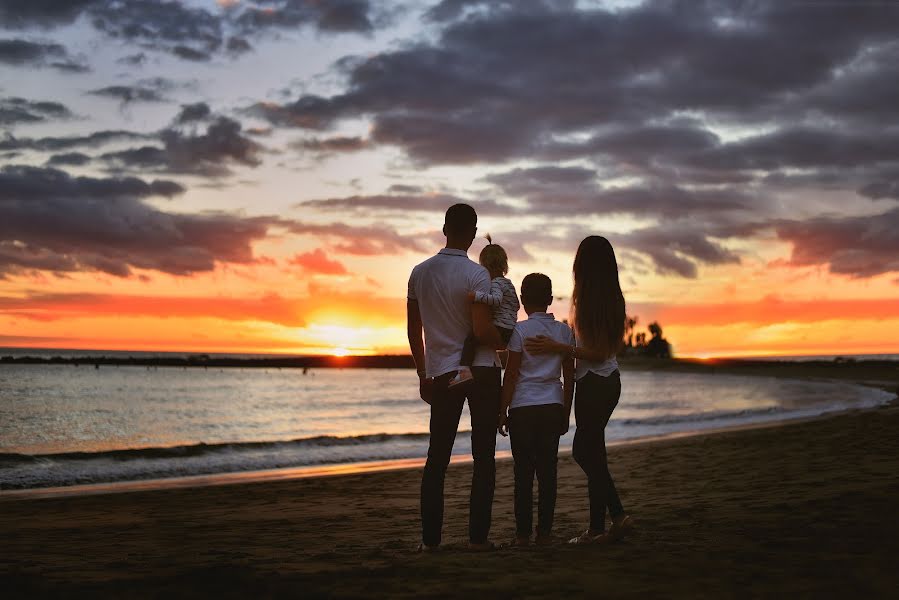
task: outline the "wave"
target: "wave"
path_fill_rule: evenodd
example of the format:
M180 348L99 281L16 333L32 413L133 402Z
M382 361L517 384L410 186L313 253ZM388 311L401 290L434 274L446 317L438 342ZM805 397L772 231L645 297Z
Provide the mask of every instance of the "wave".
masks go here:
M224 452L239 452L257 450L270 450L275 451L308 448L321 448L354 446L368 444L378 444L387 442L420 441L428 439L429 433L408 433L398 434L376 433L354 436L343 436L323 435L284 441L234 442L209 444L201 442L196 444L161 447L148 447L89 452L84 451L40 454L0 453L0 466L9 466L40 462L58 462L62 461L110 459L117 461L124 461L146 459L173 459L195 457ZM460 434L468 432L459 430Z

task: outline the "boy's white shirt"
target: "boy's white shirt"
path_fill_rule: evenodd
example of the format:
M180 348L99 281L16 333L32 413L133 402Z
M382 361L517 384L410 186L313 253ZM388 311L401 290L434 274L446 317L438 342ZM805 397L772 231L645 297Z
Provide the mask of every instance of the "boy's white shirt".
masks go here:
M523 339L544 335L559 343L570 345L575 343L574 336L567 324L557 321L552 313L536 312L530 315L528 319L517 323L508 345L508 350L521 353L521 364L510 408L548 404L563 404L563 391L561 377L561 368L564 357L559 354L532 355L523 348Z

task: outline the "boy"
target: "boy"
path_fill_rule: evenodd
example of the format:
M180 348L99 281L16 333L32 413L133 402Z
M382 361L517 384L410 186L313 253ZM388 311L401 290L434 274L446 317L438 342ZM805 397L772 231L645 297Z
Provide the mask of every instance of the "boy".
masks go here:
M552 283L546 275L535 273L525 277L521 286L521 301L529 318L517 324L508 343L509 357L503 384L499 431L500 435L510 434L514 462L516 535L512 543L517 546L529 545L533 516L533 482L535 471L539 485L538 516L535 541L539 546L552 543L552 529L557 487L557 459L559 439L568 429L574 389L574 361L572 357L555 354L533 355L523 350L523 339L544 335L562 344L573 345L575 341L571 329L546 311L552 300Z

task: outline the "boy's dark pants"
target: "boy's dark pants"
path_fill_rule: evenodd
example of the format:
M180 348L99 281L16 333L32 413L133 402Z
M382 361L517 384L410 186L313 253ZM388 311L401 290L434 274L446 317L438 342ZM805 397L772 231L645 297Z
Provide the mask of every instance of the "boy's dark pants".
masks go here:
M444 506L444 482L464 403L467 396L471 418L471 437L473 468L470 500L469 537L472 543L486 543L490 531L495 482L495 450L500 402L501 381L499 367L472 367L473 381L465 385L448 388L448 384L455 372L448 373L435 379L431 406L429 451L421 482L422 542L430 547L441 543Z
M559 441L564 412L561 404L546 404L511 409L509 415L509 428L514 465L514 502L517 535L529 537L532 529L533 515L533 483L535 472L539 485L537 534L549 535L552 530L557 491L557 461Z

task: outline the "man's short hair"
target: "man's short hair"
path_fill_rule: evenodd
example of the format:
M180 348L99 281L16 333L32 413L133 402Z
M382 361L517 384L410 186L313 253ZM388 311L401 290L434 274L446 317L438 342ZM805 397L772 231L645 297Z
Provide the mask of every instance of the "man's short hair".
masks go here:
M530 306L542 306L551 304L553 295L552 290L552 284L550 278L544 274L540 273L533 273L526 276L523 280L521 286L521 293L522 301Z
M474 209L470 206L464 203L460 203L452 206L446 211L444 228L447 235L455 235L467 233L476 228L477 224L477 215Z

